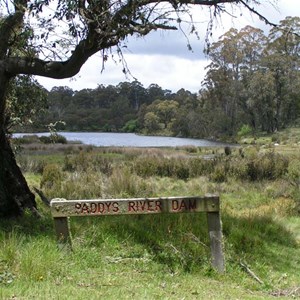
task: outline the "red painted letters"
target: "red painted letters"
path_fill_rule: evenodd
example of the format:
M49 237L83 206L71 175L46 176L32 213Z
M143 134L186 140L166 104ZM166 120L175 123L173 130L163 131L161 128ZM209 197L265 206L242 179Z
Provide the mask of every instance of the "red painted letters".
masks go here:
M90 202L76 203L75 205L76 213L81 214L103 214L118 213L119 211L119 204L116 200L115 202L100 202L98 203L94 202Z
M129 213L140 212L161 212L162 210L162 206L161 201L157 200L137 200L135 201L129 201L128 204L128 211Z
M172 200L172 206L171 204L172 210L172 211L176 212L185 211L193 211L197 208L196 201L195 199L188 199L186 200Z

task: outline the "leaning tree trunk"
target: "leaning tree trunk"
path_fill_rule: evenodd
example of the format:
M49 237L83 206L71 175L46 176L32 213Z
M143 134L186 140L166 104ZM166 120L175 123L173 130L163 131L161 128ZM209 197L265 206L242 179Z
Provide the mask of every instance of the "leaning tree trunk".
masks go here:
M0 217L21 216L26 208L36 212L36 207L35 196L30 190L24 177L19 167L16 162L14 154L8 138L5 132L5 105L6 93L9 82L9 77L2 73L0 73Z

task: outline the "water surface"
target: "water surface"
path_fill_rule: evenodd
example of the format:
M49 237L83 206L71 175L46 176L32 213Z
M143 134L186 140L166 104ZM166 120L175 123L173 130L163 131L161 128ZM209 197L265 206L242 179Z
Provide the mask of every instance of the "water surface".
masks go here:
M84 144L107 147L111 146L118 147L175 147L186 146L209 147L220 147L228 145L223 143L202 139L182 138L172 137L150 136L145 136L139 135L132 133L125 133L81 132L58 132L58 134L62 135L69 141L79 141ZM35 133L32 135L43 136L48 136L50 133ZM26 135L30 135L23 133L16 133L13 137L18 137Z

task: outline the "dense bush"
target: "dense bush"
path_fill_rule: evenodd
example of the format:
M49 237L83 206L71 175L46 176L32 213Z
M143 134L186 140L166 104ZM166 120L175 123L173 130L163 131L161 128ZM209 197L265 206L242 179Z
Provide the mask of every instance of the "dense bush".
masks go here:
M49 188L47 189L55 188L59 188L61 185L63 177L63 174L61 168L56 164L50 164L45 166L43 172L40 185L42 189L43 188Z
M109 178L106 191L110 197L120 197L124 198L131 197L143 197L151 193L151 189L150 185L148 185L146 181L131 172L129 168L126 167L122 169L115 169L112 174Z
M223 163L219 163L214 167L214 171L209 175L209 177L212 181L219 182L223 182L227 180L228 171L228 167L227 165Z
M288 170L288 177L291 183L297 187L300 188L300 162L298 159L294 159L289 163Z
M67 144L67 140L64 136L57 134L52 134L54 135L46 136L41 136L39 139L42 143L47 144L56 143L63 144Z
M13 139L16 143L20 145L21 144L28 144L39 143L39 139L37 135L24 135L24 136L17 138Z
M133 169L139 176L146 177L153 176L168 177L172 177L180 179L188 179L190 176L189 159L182 158L178 158L150 157L141 157L136 159L133 163Z
M21 156L22 157L18 157L18 164L23 172L30 172L35 173L42 174L45 166L47 163L44 159L40 160L41 159L32 159L31 157Z
M100 172L106 175L111 175L113 170L113 163L114 159L100 155L94 155L93 153L89 153L85 151L80 151L79 153L75 154L69 154L65 156L64 161L63 169L66 171L72 172L76 171L80 172L95 171Z
M247 163L247 168L248 178L251 180L255 180L268 179L270 180L282 177L287 172L288 164L288 159L283 156L279 154L275 154L274 152L268 152L264 154L251 159Z

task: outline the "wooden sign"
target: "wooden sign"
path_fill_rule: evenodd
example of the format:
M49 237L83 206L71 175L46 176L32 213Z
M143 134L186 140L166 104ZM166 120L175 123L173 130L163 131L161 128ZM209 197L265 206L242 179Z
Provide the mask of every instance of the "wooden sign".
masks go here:
M214 195L208 195L203 197L171 197L149 198L115 199L70 200L56 198L51 201L51 211L54 221L55 228L59 243L62 245L69 245L71 248L71 240L69 228L68 218L76 216L94 216L117 215L157 214L168 213L192 213L207 212L208 228L211 243L212 261L212 265L220 272L224 272L224 260L222 248L222 237L221 222L219 212L220 208L219 197Z
M54 199L51 202L51 211L53 217L88 216L114 215L135 214L147 214L170 213L180 213L187 212L191 213L196 212L209 212L219 211L219 199L215 196L210 197L179 197L157 198L145 198L123 199L105 199L83 200L76 200Z

